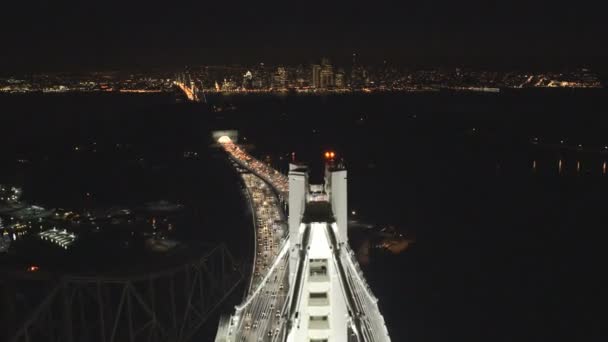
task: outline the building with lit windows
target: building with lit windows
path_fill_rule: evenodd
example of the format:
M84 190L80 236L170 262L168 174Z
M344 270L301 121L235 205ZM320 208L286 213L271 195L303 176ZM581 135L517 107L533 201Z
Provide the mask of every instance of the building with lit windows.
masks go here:
M312 75L312 83L311 85L316 88L321 88L321 69L322 71L321 65L315 64L314 63L311 67Z
M277 67L276 71L273 77L273 88L276 89L285 89L287 84L287 71L285 67Z

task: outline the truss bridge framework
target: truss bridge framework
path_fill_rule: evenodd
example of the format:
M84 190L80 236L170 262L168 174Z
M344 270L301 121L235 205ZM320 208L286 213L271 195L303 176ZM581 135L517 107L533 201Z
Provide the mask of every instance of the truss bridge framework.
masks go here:
M6 340L12 342L164 342L186 342L192 339L211 315L237 287L244 279L243 273L224 244L213 248L201 257L171 269L139 275L109 276L63 276L53 282L47 295L33 308L24 307L18 300L10 301L0 313L9 322L11 317L22 317L17 329L8 335ZM18 294L29 287L41 285L42 280L28 279L18 279L2 284L6 293Z

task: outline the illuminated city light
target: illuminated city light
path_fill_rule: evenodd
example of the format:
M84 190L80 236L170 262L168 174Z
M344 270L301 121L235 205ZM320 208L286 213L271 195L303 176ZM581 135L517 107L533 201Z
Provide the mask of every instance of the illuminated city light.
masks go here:
M231 139L227 136L221 136L218 140L218 142L223 144L230 143L231 141Z
M73 244L77 237L74 233L71 233L66 230L57 230L56 228L52 228L52 229L41 232L38 234L41 239L47 241L51 242L65 249L67 249Z
M421 91L438 91L443 88L459 91L474 92L499 93L502 89L539 88L602 88L600 77L586 68L565 72L540 72L532 74L526 73L465 70L458 70L459 77L454 77L454 73L441 70L401 70L393 69L390 73L374 71L374 67L359 65L355 68L349 78L341 67L332 64L324 57L320 64L309 65L306 71L293 66L278 66L264 70L236 70L232 67L224 66L221 74L209 80L207 75L194 72L180 72L172 76L142 73L125 79L117 75L98 73L93 73L86 75L72 75L66 78L51 74L43 74L44 82L12 78L0 78L0 93L20 93L39 92L48 93L93 92L148 93L173 92L177 86L190 102L206 102L204 92L239 93L270 93L283 94L289 91L312 94L359 92L366 93L392 91L414 92Z

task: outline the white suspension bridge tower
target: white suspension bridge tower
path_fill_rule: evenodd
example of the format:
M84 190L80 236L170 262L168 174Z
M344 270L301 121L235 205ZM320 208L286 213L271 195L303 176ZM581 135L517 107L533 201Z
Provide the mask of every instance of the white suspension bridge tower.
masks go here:
M337 161L333 152L326 152L324 184L309 184L308 167L292 163L287 177L244 152L229 136L221 136L218 140L242 175L248 196L254 210L257 246L251 285L242 303L236 307L234 313L221 319L215 342L258 341L317 342L378 341L391 341L376 298L369 287L348 243L347 220L347 170ZM281 202L288 202L287 225L278 223L286 216Z

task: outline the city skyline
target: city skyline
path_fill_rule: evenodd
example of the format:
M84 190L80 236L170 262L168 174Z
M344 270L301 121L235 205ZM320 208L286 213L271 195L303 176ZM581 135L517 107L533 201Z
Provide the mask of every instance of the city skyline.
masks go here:
M321 57L313 64L290 66L285 64L275 65L261 63L248 66L195 66L184 68L141 71L113 71L46 73L15 75L0 77L0 93L52 92L171 92L179 88L190 100L203 101L204 93L223 92L276 92L293 91L311 93L362 91L394 91L401 92L442 90L498 92L502 89L535 88L601 88L605 86L605 80L593 70L582 68L565 71L548 71L542 72L481 70L468 68L427 68L423 69L403 68L388 64L370 66L360 63L357 55L353 53L350 65L334 64L329 58Z

